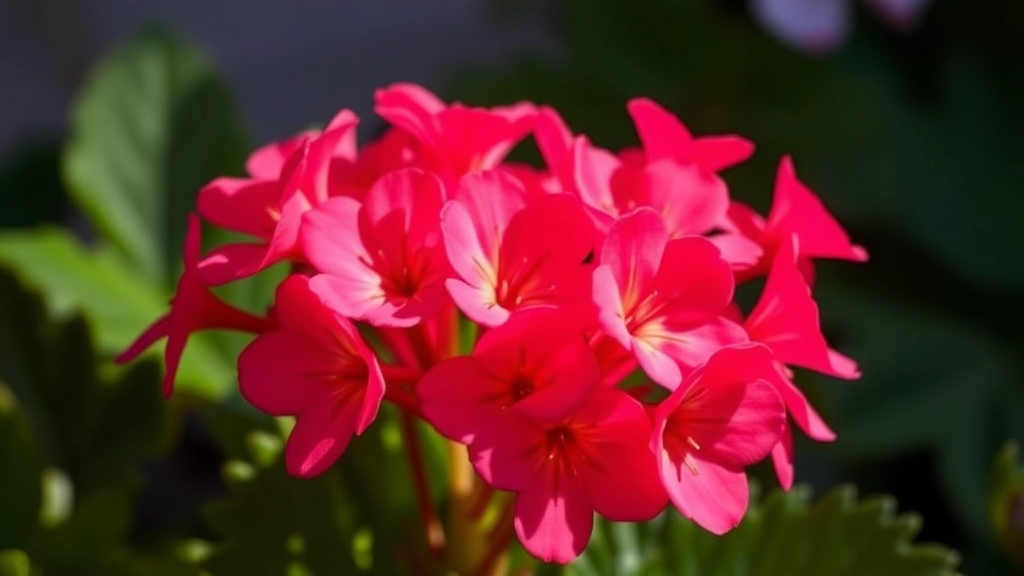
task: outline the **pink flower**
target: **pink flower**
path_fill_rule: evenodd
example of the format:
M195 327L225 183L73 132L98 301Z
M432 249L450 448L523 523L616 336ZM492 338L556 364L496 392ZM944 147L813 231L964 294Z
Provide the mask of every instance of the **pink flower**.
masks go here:
M654 517L665 507L667 497L659 479L654 455L647 447L651 434L651 423L642 405L623 391L600 386L594 390L586 404L562 422L538 422L517 411L508 410L495 415L468 446L473 466L483 479L496 488L516 492L514 528L525 548L540 559L564 564L573 560L585 549L592 532L594 511L614 521L645 521Z
M517 412L539 421L549 422L562 420L584 403L601 378L596 359L586 345L580 332L565 314L554 308L538 308L514 313L503 325L486 332L474 348L472 355L451 358L436 365L424 376L417 387L423 413L440 433L459 442L467 443L498 414L506 410Z
M754 16L768 32L787 45L810 53L823 53L832 51L845 43L849 36L852 26L853 6L850 0L751 0L750 6ZM904 32L912 30L917 24L923 11L931 0L865 0L866 5L887 21L890 26Z
M739 524L748 506L749 490L744 467L763 459L779 441L785 418L783 404L774 388L767 380L774 371L771 353L766 347L754 343L721 349L711 356L707 363L693 371L679 387L655 409L651 447L658 456L661 478L671 500L681 514L715 534L723 534Z
M168 398L172 393L177 370L186 343L191 334L200 330L213 329L227 329L258 333L268 328L267 320L231 306L216 298L200 279L198 270L201 240L201 225L198 216L190 214L184 248L184 271L178 282L169 312L154 322L124 351L114 359L119 364L130 362L159 339L166 337L167 341L164 356L166 370L163 382L163 395Z
M644 371L657 383L670 389L677 387L683 376L680 364L692 369L721 346L746 339L741 329L719 318L733 296L733 276L729 265L720 256L714 245L705 238L694 236L670 240L660 217L651 208L641 208L615 222L599 253L598 265L593 274L593 298L599 310L599 320L602 330L626 348L632 350Z
M594 247L593 227L576 198L566 194L544 194L529 200L522 184L501 170L463 176L458 194L441 212L441 227L448 259L457 276L445 282L449 292L462 311L474 321L487 326L501 325L514 310L537 306L572 306L587 298L590 269L582 263ZM557 230L557 234L541 232Z
M249 170L262 175L250 179L218 178L201 190L198 199L198 210L203 217L219 227L248 234L263 241L258 243L232 243L214 249L200 264L201 275L207 284L218 285L252 275L272 264L287 259L302 260L298 247L299 224L303 213L325 201L328 196L328 176L332 158L336 155L355 157L354 135L358 120L352 112L343 109L320 135L307 134L299 140L261 149L250 157ZM279 175L269 176L275 167L280 169Z
M792 161L787 155L781 160L776 179L773 203L766 221L746 205L734 201L730 208L727 226L731 232L745 236L761 245L763 252L759 264L740 275L742 279L753 277L766 272L782 244L795 235L799 246L798 264L810 283L813 278L812 260L818 258L836 259L862 262L867 260L868 254L862 247L852 244L847 234L814 193L797 178Z
M255 407L273 416L296 416L296 423L287 441L285 459L289 474L304 477L315 476L325 471L344 451L353 435L360 435L375 418L384 396L385 386L380 365L351 322L328 306L312 292L307 277L292 275L278 287L275 305L276 328L260 335L242 351L238 361L239 382L242 395Z
M333 309L346 316L382 326L409 327L436 313L446 301L444 281L449 271L443 248L439 226L439 215L445 194L441 180L432 174L415 168L408 168L386 174L373 186L362 203L350 197L335 197L304 215L301 236L302 246L309 260L321 274L312 279L311 286Z
M394 126L412 135L422 147L423 167L441 174L449 182L467 173L495 168L510 150L533 129L536 113L535 106L527 103L489 109L470 107L457 103L448 105L424 88L414 84L400 83L378 90L375 94L375 111Z

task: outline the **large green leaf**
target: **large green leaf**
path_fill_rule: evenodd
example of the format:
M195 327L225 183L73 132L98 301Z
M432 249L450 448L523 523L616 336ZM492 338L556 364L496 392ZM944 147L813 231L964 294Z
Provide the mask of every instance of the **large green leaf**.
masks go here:
M56 228L41 228L30 232L0 232L0 265L11 267L26 282L43 291L50 312L61 318L81 313L89 320L99 348L109 356L123 349L151 323L167 311L168 290L157 287L141 278L115 254L103 248L86 249L66 231ZM208 334L200 334L190 340L178 374L179 388L207 398L221 398L234 387L234 359L220 350L217 341Z
M197 189L214 176L239 170L245 147L236 116L224 86L201 54L164 30L150 29L115 51L96 69L73 108L71 140L64 155L64 176L73 197L105 239L109 240L130 264L131 268L158 285L169 286L180 267L180 253L187 213L192 210Z
M854 489L846 487L831 491L812 505L808 490L798 488L788 493L776 490L759 504L755 500L740 526L723 536L711 535L671 509L649 523L633 524L598 521L586 552L574 563L565 568L564 574L576 576L776 576L782 574L803 574L821 576L953 576L960 560L957 553L936 545L910 543L920 528L919 517L908 514L897 515L895 503L891 498L877 497L857 502Z

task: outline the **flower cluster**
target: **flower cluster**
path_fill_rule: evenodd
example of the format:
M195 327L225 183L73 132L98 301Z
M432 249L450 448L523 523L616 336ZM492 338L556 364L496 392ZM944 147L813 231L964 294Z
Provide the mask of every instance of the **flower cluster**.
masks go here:
M451 441L465 445L473 469L489 486L514 493L513 528L526 548L541 559L565 563L579 555L590 538L594 512L614 521L648 521L670 504L710 532L723 533L740 523L749 499L745 467L770 456L782 486L793 484L793 425L815 440L830 441L834 435L792 381L792 365L847 379L858 377L856 363L830 348L820 332L818 310L810 290L816 258L864 261L866 257L798 177L789 158L782 158L767 219L731 197L720 172L749 158L755 146L737 135L694 137L677 118L648 98L627 103L642 146L614 153L572 133L554 109L527 103L488 109L445 103L419 86L398 83L375 93L376 112L391 125L381 138L359 149L356 143L357 116L343 110L324 128L258 149L248 159L246 176L216 178L200 191L185 245L185 268L169 311L118 358L127 362L159 339L167 337L165 394L170 395L182 349L192 332L232 328L256 335L237 361L241 395L269 415L296 417L284 454L289 473L303 477L321 474L341 456L351 438L372 426L383 401L424 420ZM265 317L243 312L213 295L211 287L242 279L283 261L291 267ZM254 238L200 253L200 221ZM546 163L542 170L503 161L508 151L532 134ZM737 284L766 277L759 302L746 312L733 301Z

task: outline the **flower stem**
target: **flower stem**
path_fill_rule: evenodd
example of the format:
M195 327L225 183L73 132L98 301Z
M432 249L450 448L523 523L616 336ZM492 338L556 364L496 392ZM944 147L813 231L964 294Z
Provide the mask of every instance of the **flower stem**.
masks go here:
M416 427L414 416L408 412L403 410L401 416L401 424L418 504L424 526L426 542L430 551L437 557L443 557L445 549L445 533L438 513L431 497L423 456L422 448Z

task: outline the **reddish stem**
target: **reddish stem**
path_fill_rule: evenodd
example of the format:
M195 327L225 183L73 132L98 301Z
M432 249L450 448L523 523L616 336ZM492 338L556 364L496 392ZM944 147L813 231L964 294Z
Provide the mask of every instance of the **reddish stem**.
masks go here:
M424 524L425 536L429 550L437 557L444 557L445 539L444 530L438 513L431 498L422 449L419 439L414 418L410 413L403 411L401 417L401 424L414 485L417 501Z

